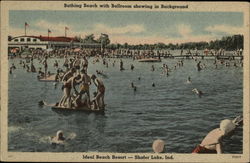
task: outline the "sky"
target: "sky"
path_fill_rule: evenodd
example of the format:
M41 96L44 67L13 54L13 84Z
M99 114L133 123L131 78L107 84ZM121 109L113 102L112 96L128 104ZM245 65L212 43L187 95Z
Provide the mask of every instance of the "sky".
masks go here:
M49 28L51 32L49 36L64 36L65 27L68 27L67 36L73 37L77 36L83 37L89 34L94 34L97 39L102 32L108 34L111 41L111 43L147 44L162 43L179 43L188 42L209 41L219 39L224 36L228 36L243 33L243 13L239 12L165 12L143 11L50 11L36 11L20 11L14 10L9 12L9 35L14 37L24 35L24 25L26 21L29 25L27 28L27 35L33 35L37 36L41 35L46 36Z

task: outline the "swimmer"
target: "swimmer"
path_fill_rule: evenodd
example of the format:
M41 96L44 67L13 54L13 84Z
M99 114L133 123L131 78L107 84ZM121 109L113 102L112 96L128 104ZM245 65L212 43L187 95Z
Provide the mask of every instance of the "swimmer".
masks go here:
M243 119L240 115L233 120L226 119L221 121L220 126L219 128L214 129L207 134L206 136L198 146L194 149L192 153L196 153L197 154L202 153L221 154L223 153L222 142L223 138L232 136L233 132L236 128L242 124L243 120Z
M57 60L55 60L54 65L55 68L58 68L58 64Z
M45 74L44 73L43 71L42 73L42 68L40 67L39 69L37 78L43 78Z
M138 80L141 80L140 76L139 78L138 76Z
M159 139L158 139L154 141L152 145L152 148L155 153L164 153L165 151L165 142L163 140Z
M134 65L132 63L131 65L131 69L133 72L134 68Z
M64 131L61 130L57 131L57 132L55 137L51 137L51 144L56 144L54 145L59 144L64 144L65 138L63 134L63 132Z
M190 75L187 80L187 83L191 83L191 80Z
M198 71L202 70L201 66L202 68L201 63L201 62L200 60L197 64L197 69Z
M36 69L32 61L31 63L31 72L36 72Z
M200 98L201 96L202 94L203 96L203 92L199 90L196 88L195 87L192 91L196 93Z
M125 70L123 67L123 62L124 61L120 60L120 71Z
M151 71L155 71L155 68L153 64L151 67Z
M155 83L152 83L152 87L155 87Z

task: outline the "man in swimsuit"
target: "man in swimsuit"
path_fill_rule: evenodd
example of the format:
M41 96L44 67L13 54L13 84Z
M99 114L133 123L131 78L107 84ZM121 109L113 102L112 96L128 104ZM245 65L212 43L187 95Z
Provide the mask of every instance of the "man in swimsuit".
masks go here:
M226 119L221 121L220 126L220 128L217 128L209 132L205 138L203 140L200 145L199 145L194 149L192 153L210 153L219 154L223 153L222 142L221 144L222 139L226 136L231 136L232 132L236 129L236 127L240 125L242 121L242 119L239 115L239 117L237 117L233 120Z
M91 84L91 79L83 69L82 72L80 83L81 81L80 86L80 93L81 91L83 95L85 92L87 96L86 99L88 107L89 107L90 101L89 85ZM77 92L76 89L75 91Z
M78 76L74 76L68 79L66 83L65 81L64 90L64 98L62 98L62 99L59 104L59 105L64 106L65 106L66 103L67 105L68 106L66 107L71 108L71 89L73 88L75 91L75 87L78 83L79 85L79 80L81 79L81 75L76 75Z
M92 79L94 83L97 88L97 94L95 98L94 99L94 100L96 103L98 109L104 108L104 101L105 87L102 80L97 78L95 75L92 75L91 78Z
M68 106L67 107L71 108L71 89L74 88L75 90L75 86L78 84L77 80L78 80L82 77L79 75L75 76L70 77L66 82L64 77L63 81L64 85L63 86L63 96L60 101L59 104L59 106L65 106L66 103L66 101Z
M73 76L75 72L75 69L73 68L71 69L69 70L71 71L66 72L63 77L62 80L64 82L66 82L69 78Z

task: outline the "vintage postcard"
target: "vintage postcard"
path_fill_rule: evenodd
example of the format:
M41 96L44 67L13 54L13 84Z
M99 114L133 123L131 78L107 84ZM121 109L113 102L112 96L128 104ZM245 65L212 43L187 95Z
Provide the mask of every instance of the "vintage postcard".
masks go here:
M70 162L249 162L249 14L249 2L178 2L152 1L148 2L138 1L1 1L1 161Z

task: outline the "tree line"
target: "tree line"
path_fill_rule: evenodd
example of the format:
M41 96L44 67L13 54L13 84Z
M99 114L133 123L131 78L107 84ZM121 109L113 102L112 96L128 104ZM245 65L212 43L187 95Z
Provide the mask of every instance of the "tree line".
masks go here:
M169 49L173 50L178 49L193 49L203 50L207 48L207 49L211 49L220 50L218 49L232 50L243 49L243 35L232 35L234 36L229 36L223 37L220 39L215 40L208 42L203 41L201 42L190 42L178 44L179 43L175 44L170 43L168 44L161 43L151 44L147 44L131 45L127 43L121 44L111 44L107 45L107 48L114 49L121 48L130 49L149 50L154 50Z
M83 38L79 37L80 36L75 36L75 39L83 43L97 43L101 44L103 48L113 49L117 49L121 48L128 49L149 50L157 50L168 49L172 50L179 49L196 49L198 50L209 49L220 50L218 49L232 50L243 49L244 39L243 35L224 36L221 39L213 40L209 42L204 41L198 42L190 42L178 44L173 44L171 43L167 44L163 43L149 44L144 44L132 45L127 43L121 44L118 43L114 44L115 43L110 44L110 40L108 34L104 34L102 33L99 38L95 39L95 38L94 34L91 34L87 35ZM8 37L9 42L12 38L12 36L8 36Z

